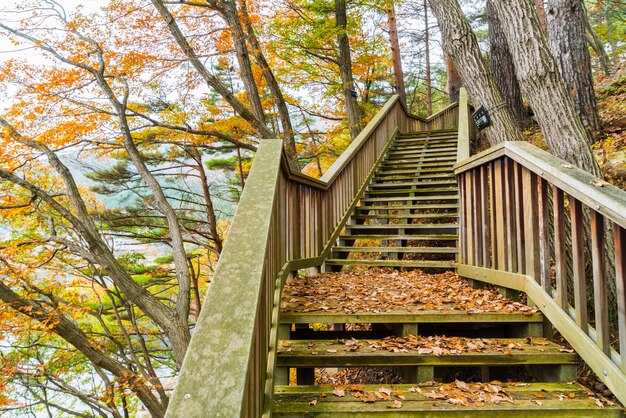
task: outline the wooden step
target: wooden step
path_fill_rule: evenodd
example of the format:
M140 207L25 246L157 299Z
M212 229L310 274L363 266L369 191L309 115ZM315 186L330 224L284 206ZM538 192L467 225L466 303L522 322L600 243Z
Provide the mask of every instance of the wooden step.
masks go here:
M333 247L333 251L342 253L349 252L362 252L366 253L370 252L393 253L403 253L426 254L455 254L458 252L458 248L454 247L364 247L342 246Z
M379 169L376 174L378 176L405 175L410 175L416 178L424 174L454 174L452 168L442 167L418 167L420 168L404 169Z
M441 162L456 161L456 155L449 155L447 156L429 156L427 157L423 156L407 157L396 159L386 159L383 163L383 165L404 165L410 163L426 163Z
M411 224L402 223L400 224L370 225L346 225L345 230L353 234L358 231L359 232L382 231L393 230L418 231L427 230L431 231L448 230L458 230L459 225L455 223L437 223Z
M370 234L350 235L342 234L339 238L346 241L365 240L386 240L409 241L447 241L458 240L458 234L427 234L429 235L421 234L412 235L400 234Z
M365 206L360 206L356 208L358 213L364 213L369 212L373 210L414 210L419 211L423 210L446 209L458 209L460 205L456 204L423 204L419 205L387 205Z
M405 214L373 214L353 215L353 219L362 219L366 220L379 219L386 219L390 220L397 219L403 220L410 219L442 219L457 218L459 217L458 213L454 212L445 212L441 213Z
M420 174L419 176L407 174L403 175L393 175L383 176L379 174L375 175L372 180L372 184L376 184L385 182L402 181L411 181L419 178L420 180L433 179L454 179L456 176L451 172L442 172L444 173Z
M454 162L423 162L419 163L414 163L392 164L382 165L378 172L392 171L397 170L412 170L417 171L422 168L429 169L437 169L440 171L445 171L452 172L453 168Z
M454 180L436 180L432 181L420 181L389 183L391 182L379 183L373 183L369 185L369 188L386 188L420 186L446 185L456 185L458 181Z
M281 341L281 349L278 353L278 366L289 367L382 367L405 366L486 366L539 365L577 365L578 358L577 354L562 351L562 347L543 338L532 338L529 343L525 338L508 338L504 339L490 338L452 338L451 341L458 341L459 349L450 354L425 350L422 355L417 349L406 349L404 345L399 345L392 343L412 338L412 335L405 338L397 338L390 340L358 340L343 342L335 340L295 340ZM420 348L444 347L433 342L420 346ZM432 337L421 337L419 341L425 340ZM469 344L477 349L468 349Z
M446 269L451 269L456 268L458 263L456 261L414 260L366 260L344 259L328 259L324 262L329 266L354 266L358 265L362 266L379 267L429 268Z
M367 190L364 195L368 197L390 195L407 194L412 193L420 195L428 193L429 195L436 194L447 193L458 194L458 187L434 187L420 186L422 187L408 188L400 188L377 190Z
M381 202L404 201L428 201L451 200L458 200L459 198L458 194L451 194L447 195L433 195L411 196L398 196L376 197L369 197L365 196L359 201L364 202Z
M279 319L282 324L309 324L316 323L339 324L365 323L370 324L442 324L457 323L462 324L469 323L500 324L523 323L543 323L543 315L539 313L505 312L488 312L472 313L456 310L427 310L410 312L401 310L390 312L359 312L353 313L331 312L281 312Z
M387 159L393 159L400 158L404 156L421 156L454 155L456 156L457 152L456 148L450 147L446 147L444 148L439 148L429 149L429 148L417 150L391 150L387 155Z
M346 385L344 397L333 396L334 386L287 386L277 385L274 390L273 415L277 417L345 417L379 416L384 417L401 416L427 418L452 417L469 417L478 418L488 416L499 418L517 417L550 418L577 418L584 417L623 418L623 411L617 406L599 406L584 387L578 384L558 383L504 383L496 382L495 387L469 383L470 394L464 394L453 384L445 385L436 383L425 385ZM381 388L391 390L391 395L383 400L369 394L380 393ZM486 399L480 403L469 401L474 393L480 395L481 391ZM364 397L373 398L374 402L363 402ZM496 395L503 395L513 402L503 401L504 397ZM462 396L467 402L458 404Z

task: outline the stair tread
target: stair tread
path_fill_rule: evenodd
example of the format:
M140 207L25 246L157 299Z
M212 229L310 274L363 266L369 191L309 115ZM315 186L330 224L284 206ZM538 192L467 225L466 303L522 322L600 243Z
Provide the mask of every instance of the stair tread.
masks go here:
M415 214L392 214L382 215L378 214L374 215L354 215L353 218L356 219L372 220L381 219L388 219L386 220L395 219L434 219L457 218L459 216L457 212L446 212L444 213L437 213Z
M374 240L407 240L411 241L432 240L458 240L458 234L439 234L417 235L406 235L384 234L371 234L354 236L342 234L339 239L350 240L361 240L365 239Z
M441 305L442 310L418 310L421 305L415 305L415 310L400 309L392 311L378 312L355 312L351 313L339 312L313 311L301 312L297 311L298 307L304 308L300 305L288 311L281 311L279 318L281 323L379 323L387 324L392 323L410 324L433 323L539 323L543 321L542 313L524 312L484 312L472 313L460 310L453 310L454 304ZM446 306L450 306L451 310L445 310Z
M343 259L326 259L325 263L328 265L359 265L377 267L405 267L428 268L456 268L458 263L454 261L416 260L365 260Z
M450 194L448 195L440 195L418 196L392 196L373 198L375 197L363 197L360 202L379 202L402 201L421 201L444 200L459 200L459 194Z
M438 417L444 415L457 416L484 416L490 413L498 417L514 416L519 417L549 418L556 417L623 417L623 411L617 406L598 406L594 398L590 397L587 390L579 384L559 383L526 383L521 386L517 383L503 383L497 382L495 391L502 390L504 395L511 398L511 402L492 397L493 387L482 384L468 383L471 393L464 396L450 384L440 384L436 383L412 385L408 384L345 385L345 397L333 396L334 386L287 386L277 385L274 390L273 412L278 416L282 414L305 414L309 416L361 416L366 415L394 416L398 415L428 417ZM391 396L387 399L376 398L375 402L363 402L363 393L377 393L382 387L391 390ZM466 404L454 405L445 398L457 399L461 397L467 400ZM478 395L484 393L485 400L479 403L473 402L473 397ZM399 409L390 409L396 399L402 403ZM443 399L432 399L439 393ZM309 403L316 400L314 407ZM398 398L399 393L403 399Z
M347 225L345 229L367 229L371 230L382 229L395 229L399 228L406 229L431 228L440 229L451 228L455 228L459 226L458 224L454 223L443 223L439 224L397 224L375 225Z
M362 211L381 210L421 210L444 209L458 209L460 205L454 204L433 204L429 205L389 205L367 206L359 206L355 209Z
M389 187L418 186L442 185L451 184L457 184L456 180L437 180L433 181L415 181L411 182L391 183L373 183L368 187L374 187L378 188Z
M414 253L457 253L459 248L455 247L382 247L365 247L343 246L334 246L333 250L341 252L351 251L352 252L391 252Z
M380 340L357 339L343 340L280 340L278 355L278 364L282 366L303 367L399 366L408 365L467 365L562 364L577 364L578 356L574 353L564 352L563 347L543 338L475 338L453 337L417 337L410 335L406 337L391 337Z

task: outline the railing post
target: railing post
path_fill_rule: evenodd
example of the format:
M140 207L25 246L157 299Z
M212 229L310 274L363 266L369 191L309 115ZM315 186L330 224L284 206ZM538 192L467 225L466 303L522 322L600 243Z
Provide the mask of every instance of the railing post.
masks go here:
M458 134L457 157L457 163L470 157L469 143L470 139L470 128L469 99L465 88L461 86L459 101L459 119Z

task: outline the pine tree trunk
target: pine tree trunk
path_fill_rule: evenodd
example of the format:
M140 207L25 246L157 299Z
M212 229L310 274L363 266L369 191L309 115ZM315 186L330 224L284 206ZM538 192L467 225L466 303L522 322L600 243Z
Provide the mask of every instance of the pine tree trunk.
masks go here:
M388 21L389 38L392 55L396 91L399 95L402 102L406 105L407 102L406 97L406 91L404 81L398 35L394 3L391 2L386 12Z
M552 55L546 39L540 28L536 12L531 3L526 0L510 0L505 3L497 1L492 3L495 11L501 22L508 22L502 26L516 69L516 73L524 96L528 99L542 130L549 148L553 154L595 175L600 176L599 167L592 153L585 130L578 116L560 75L555 59Z
M428 0L424 0L424 18L425 30L424 34L425 50L425 78L426 96L426 100L427 112L428 116L432 115L432 91L431 78L430 55L429 25L428 12Z
M353 79L351 64L351 55L347 30L346 0L335 0L335 9L338 46L338 59L340 72L341 76L347 116L351 138L354 140L361 131L361 112L358 106L357 97L356 86Z
M548 0L547 18L549 43L553 54L557 61L562 76L572 98L577 112L591 140L601 130L601 124L597 110L597 104L594 90L590 56L586 41L585 8L582 0Z
M515 73L515 69L511 55L508 49L505 36L502 31L501 23L493 11L492 0L487 0L487 17L489 28L489 37L491 57L491 67L497 84L511 112L519 125L522 129L530 125L532 121L523 105L522 94Z
M459 101L460 90L461 86L461 80L452 60L448 54L444 54L444 59L446 67L447 78L446 89L446 94L449 96L450 102L455 102Z
M438 21L444 43L444 51L450 56L469 95L475 107L484 106L489 112L492 124L484 130L488 140L492 145L505 141L514 140L522 140L521 132L510 112L506 106L492 74L482 55L476 38L467 19L463 13L457 0L430 0L431 8Z

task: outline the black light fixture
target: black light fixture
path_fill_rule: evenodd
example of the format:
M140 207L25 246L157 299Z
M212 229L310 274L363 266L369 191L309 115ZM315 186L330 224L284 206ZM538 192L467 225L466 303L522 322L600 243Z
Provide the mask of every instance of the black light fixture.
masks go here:
M476 111L472 113L472 118L476 126L479 131L484 129L491 125L491 120L489 114L484 106L480 106Z

